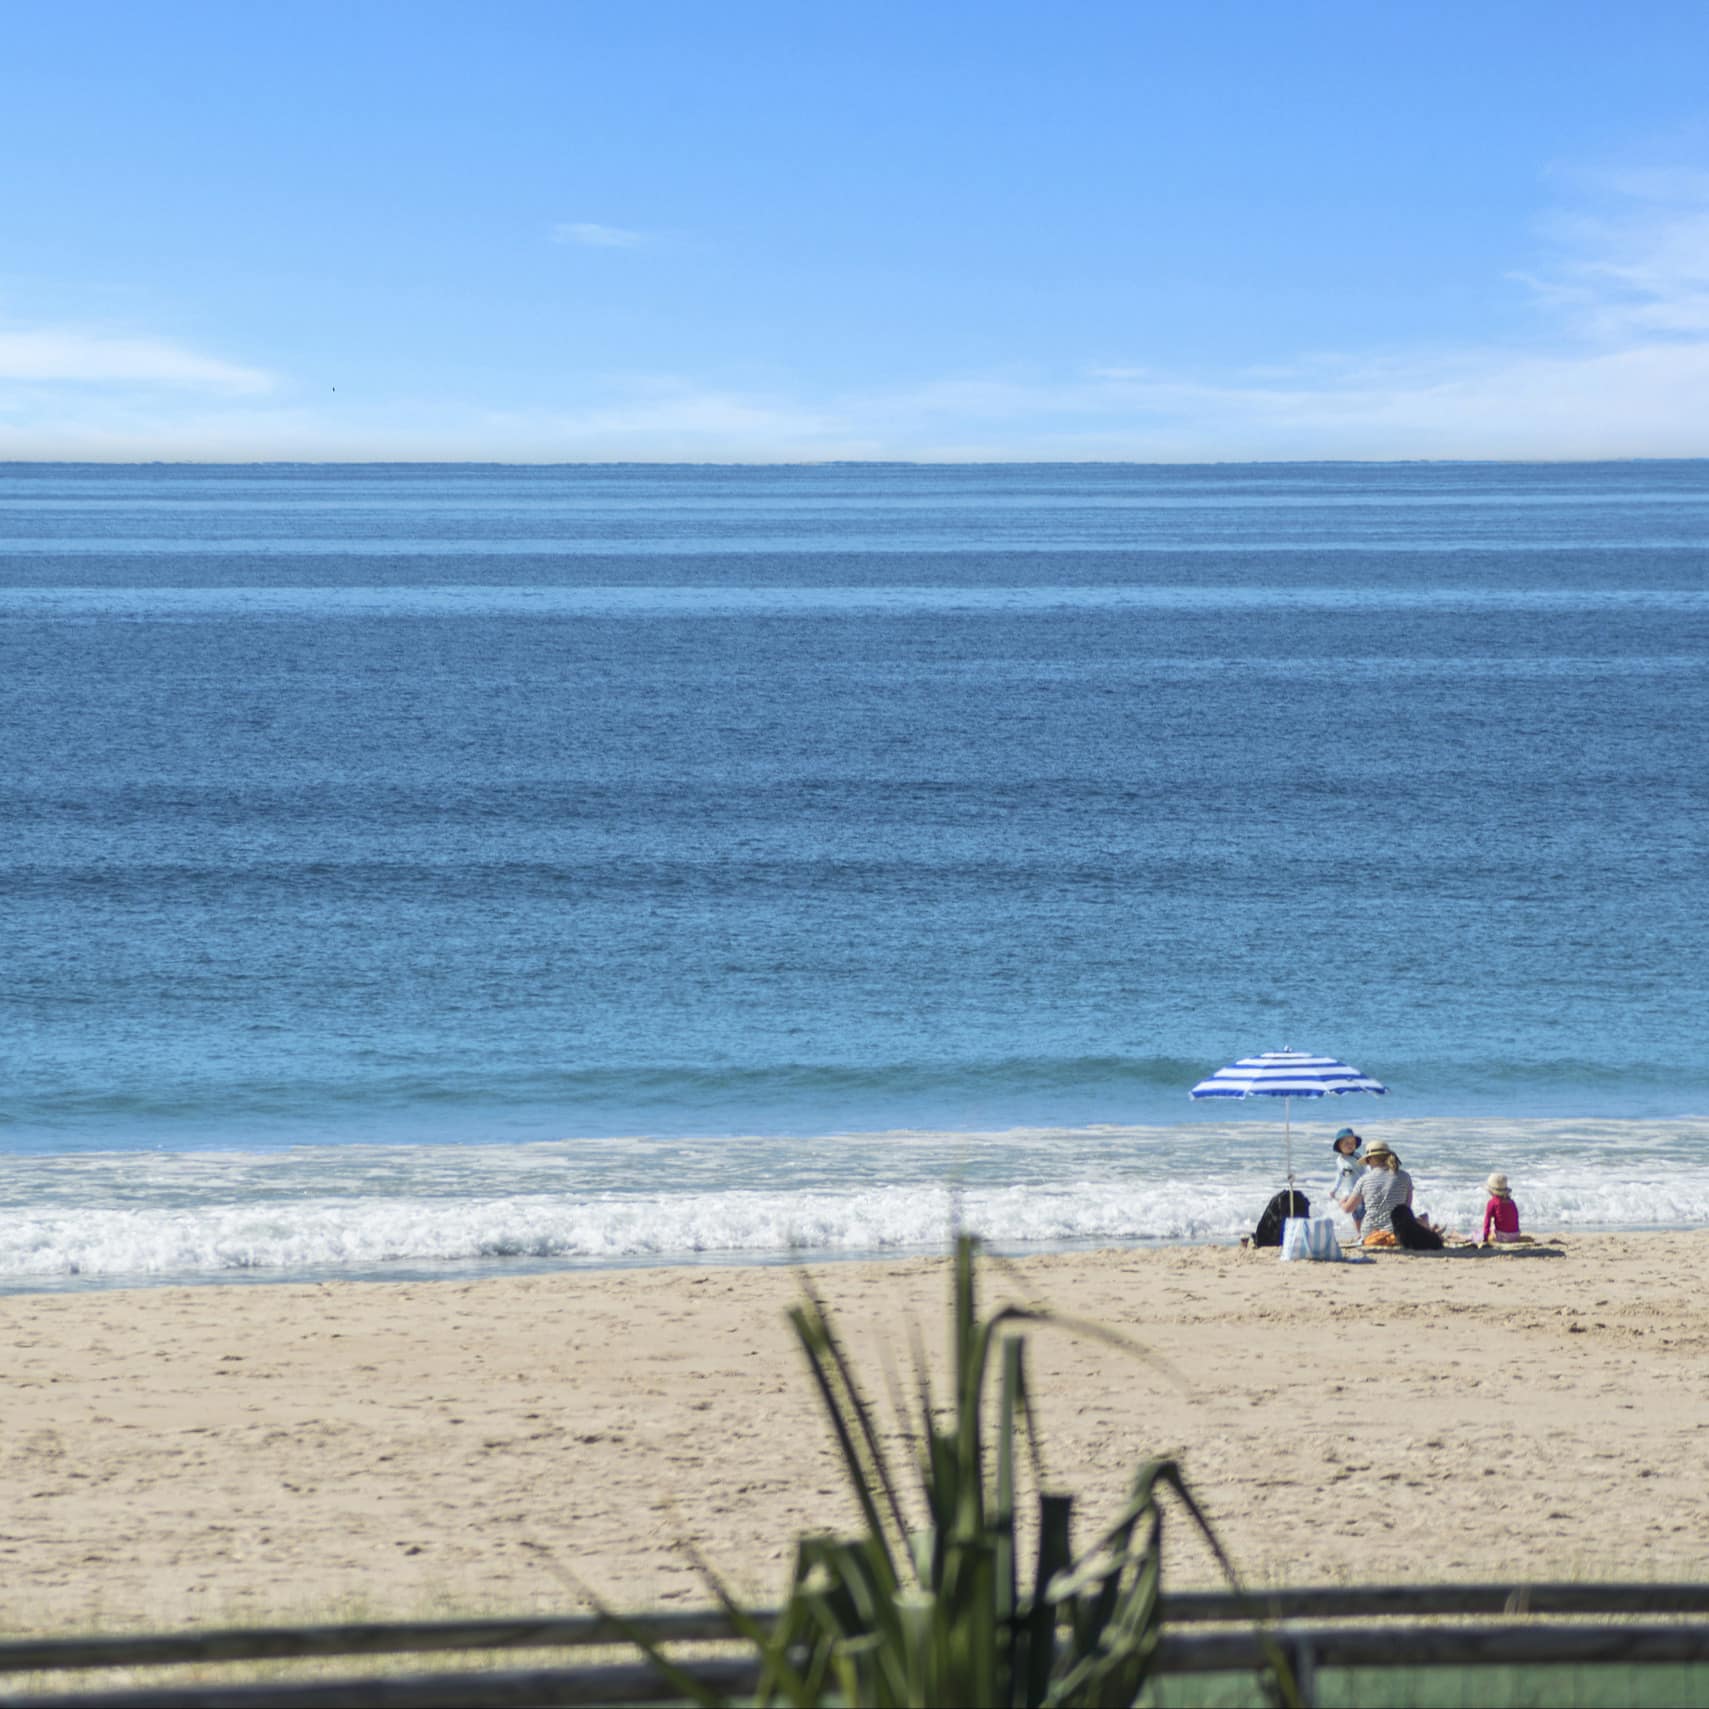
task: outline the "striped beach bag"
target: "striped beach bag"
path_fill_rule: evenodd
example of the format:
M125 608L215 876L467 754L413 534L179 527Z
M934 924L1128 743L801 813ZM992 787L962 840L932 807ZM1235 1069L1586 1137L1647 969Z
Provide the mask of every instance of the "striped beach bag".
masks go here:
M1283 1261L1296 1260L1343 1261L1345 1256L1341 1248L1333 1218L1288 1218L1284 1225L1280 1256Z

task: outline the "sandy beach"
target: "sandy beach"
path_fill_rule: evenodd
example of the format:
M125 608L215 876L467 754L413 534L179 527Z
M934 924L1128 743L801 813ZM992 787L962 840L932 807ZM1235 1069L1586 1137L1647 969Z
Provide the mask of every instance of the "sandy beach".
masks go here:
M358 1612L376 1615L570 1606L569 1573L623 1606L686 1605L705 1600L685 1539L751 1598L776 1598L799 1529L852 1525L852 1507L783 1315L798 1286L789 1269L706 1266L412 1284L233 1286L6 1297L0 1304L6 1404L0 1447L0 1623L10 1630L168 1624ZM1438 1578L1700 1577L1709 1518L1708 1233L1572 1237L1533 1254L1386 1257L1362 1266L1293 1265L1223 1247L1033 1257L1010 1276L987 1270L987 1299L1032 1297L1136 1336L1170 1364L1172 1376L1107 1346L1053 1330L1031 1335L1050 1478L1085 1495L1087 1524L1113 1504L1139 1457L1178 1455L1246 1575L1259 1584ZM944 1261L911 1259L815 1270L876 1396L884 1395L882 1347L904 1364L910 1321L939 1352L948 1301ZM1172 1583L1211 1583L1209 1559L1175 1526Z

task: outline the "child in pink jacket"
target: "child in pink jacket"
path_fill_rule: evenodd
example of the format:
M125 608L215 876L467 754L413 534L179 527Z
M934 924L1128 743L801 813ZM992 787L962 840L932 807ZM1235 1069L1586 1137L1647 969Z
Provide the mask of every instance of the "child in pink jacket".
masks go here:
M1518 1243L1522 1240L1518 1208L1512 1197L1506 1175L1498 1172L1490 1174L1485 1184L1490 1197L1486 1205L1483 1222L1482 1243L1490 1244L1493 1224L1493 1238L1496 1243Z

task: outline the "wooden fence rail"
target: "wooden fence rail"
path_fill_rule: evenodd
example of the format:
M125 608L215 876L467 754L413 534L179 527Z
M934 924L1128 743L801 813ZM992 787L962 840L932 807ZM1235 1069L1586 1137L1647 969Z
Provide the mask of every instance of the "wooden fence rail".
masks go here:
M1431 1618L1457 1616L1592 1615L1709 1615L1709 1583L1498 1583L1409 1586L1331 1586L1253 1591L1240 1598L1226 1591L1164 1593L1160 1599L1164 1623L1171 1626L1249 1620L1254 1612L1270 1621L1313 1619L1350 1620L1383 1617Z
M157 1635L0 1640L0 1674L358 1655L582 1648L625 1644L625 1633L600 1616L436 1622L378 1622L310 1627L268 1627ZM1256 1616L1269 1621L1548 1615L1709 1615L1709 1583L1590 1584L1568 1583L1375 1587L1331 1586L1255 1592L1243 1599L1227 1592L1167 1593L1160 1599L1165 1626L1244 1622ZM723 1612L709 1610L635 1615L626 1622L662 1644L713 1643L737 1638ZM772 1612L755 1614L760 1625L770 1624Z
M0 1676L7 1673L367 1655L536 1649L574 1649L628 1644L624 1631L596 1615L537 1619L436 1622L363 1623L314 1627L268 1627L173 1634L0 1641ZM730 1641L736 1636L721 1610L633 1616L627 1623L662 1644ZM774 1617L764 1612L756 1617L764 1624Z
M1512 1624L1406 1626L1286 1626L1270 1629L1270 1636L1286 1650L1308 1656L1313 1667L1377 1669L1395 1667L1615 1663L1709 1662L1709 1624ZM1256 1632L1164 1633L1157 1654L1157 1671L1168 1674L1253 1671L1265 1665L1266 1651Z
M1678 1615L1709 1616L1709 1584L1572 1584L1306 1588L1262 1592L1242 1599L1226 1592L1180 1593L1163 1597L1164 1631L1156 1660L1160 1674L1251 1672L1265 1665L1266 1652L1250 1621L1256 1613L1293 1658L1303 1684L1323 1668L1709 1662L1709 1619L1679 1621ZM600 1616L266 1628L198 1633L0 1641L0 1675L339 1657L577 1649L625 1644L624 1633ZM658 1703L670 1695L659 1673L646 1661L564 1661L555 1666L314 1680L78 1689L0 1696L0 1709L210 1709L306 1709L318 1705L392 1709ZM644 1614L629 1621L662 1645L728 1646L736 1637L721 1612ZM685 1658L683 1668L725 1696L746 1696L758 1680L755 1660L747 1653ZM1396 1623L1447 1619L1453 1625Z
M514 1706L567 1706L572 1709L609 1705L655 1705L680 1701L654 1668L644 1662L553 1669L462 1672L322 1681L205 1685L77 1692L0 1698L6 1709L510 1709ZM702 1659L684 1669L728 1699L752 1695L759 1673L751 1657Z

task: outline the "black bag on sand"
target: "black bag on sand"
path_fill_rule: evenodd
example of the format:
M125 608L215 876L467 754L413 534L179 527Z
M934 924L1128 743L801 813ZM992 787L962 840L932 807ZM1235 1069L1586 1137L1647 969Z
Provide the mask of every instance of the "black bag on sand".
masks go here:
M1398 1205L1391 1210L1391 1227L1401 1247L1410 1250L1442 1250L1445 1244L1440 1234L1420 1222L1408 1206Z
M1252 1238L1252 1244L1257 1247L1281 1247L1284 1221L1290 1217L1307 1218L1310 1214L1310 1200L1301 1192L1284 1190L1273 1197L1262 1213Z

